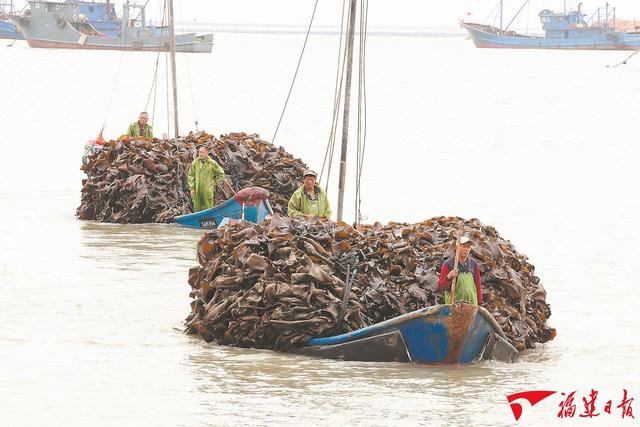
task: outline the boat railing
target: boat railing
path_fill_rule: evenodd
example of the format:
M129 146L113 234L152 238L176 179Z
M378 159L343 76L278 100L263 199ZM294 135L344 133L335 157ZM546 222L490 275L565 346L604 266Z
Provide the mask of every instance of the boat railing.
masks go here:
M587 23L589 27L598 28L602 28L606 30L614 31L616 26L616 8L614 7L604 6L606 7L600 7L587 19Z
M0 15L14 15L15 13L15 8L12 0L8 1L6 1L0 0Z

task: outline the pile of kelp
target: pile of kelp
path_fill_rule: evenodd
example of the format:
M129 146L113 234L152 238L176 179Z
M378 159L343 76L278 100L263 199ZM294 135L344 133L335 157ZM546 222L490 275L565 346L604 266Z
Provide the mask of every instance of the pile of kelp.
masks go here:
M443 294L436 289L443 258L451 255L459 218L439 217L415 224L393 223L354 227L321 219L287 218L275 215L264 225L238 224L207 232L198 243L198 267L190 268L188 281L191 287L191 312L186 320L187 332L200 334L205 340L233 346L265 348L286 351L304 344L312 337L328 336L354 330L427 306L443 303ZM546 324L551 313L544 288L534 273L534 266L492 227L473 219L464 221L464 231L474 242L472 256L479 262L484 289L485 306L493 315L513 345L522 350L553 339L556 331ZM341 313L347 270L356 273L346 310Z
M172 222L175 216L194 212L187 183L188 168L196 156L198 145L204 145L210 150L210 154L225 170L225 182L216 191L216 204L231 197L244 187L258 186L269 190L271 205L275 212L285 213L289 197L301 183L301 174L307 167L302 161L293 157L283 149L262 140L256 134L233 133L217 138L201 131L176 140L166 140L132 139L125 137L107 142L101 150L89 156L87 161L81 168L88 176L83 181L81 203L76 214L82 219L116 223L163 223Z

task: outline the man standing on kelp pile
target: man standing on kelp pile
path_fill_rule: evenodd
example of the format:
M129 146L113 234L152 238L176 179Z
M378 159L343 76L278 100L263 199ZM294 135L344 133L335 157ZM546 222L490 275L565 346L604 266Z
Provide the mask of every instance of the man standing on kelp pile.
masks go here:
M200 146L198 150L198 156L192 163L188 171L188 184L193 201L194 208L194 212L198 212L213 207L214 195L214 186L222 183L226 174L220 165L209 156L208 149L204 146Z
M153 137L153 133L152 126L148 122L148 112L140 112L139 120L131 124L128 129L127 136L132 137L144 137L152 139Z
M459 252L459 259L458 268L454 270L455 254L449 258L443 263L438 284L438 290L445 290L445 303L449 304L451 300L450 292L453 279L457 277L454 292L455 301L465 301L473 305L483 304L482 289L480 277L480 272L478 264L469 254L473 243L467 236L463 236L460 241Z
M288 204L288 216L299 216L309 217L314 216L329 218L331 214L331 210L327 196L325 191L316 184L316 178L317 174L311 170L305 170L303 174L303 185L298 188L292 195Z

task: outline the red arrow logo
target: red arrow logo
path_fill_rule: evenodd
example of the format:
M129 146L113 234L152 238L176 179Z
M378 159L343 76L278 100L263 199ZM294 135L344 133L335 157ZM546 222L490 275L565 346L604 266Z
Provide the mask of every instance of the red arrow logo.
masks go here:
M555 391L542 391L529 391L521 392L513 394L506 396L516 421L518 421L522 414L523 409L521 403L512 403L516 400L523 399L529 402L530 406L534 406L541 401L557 392Z

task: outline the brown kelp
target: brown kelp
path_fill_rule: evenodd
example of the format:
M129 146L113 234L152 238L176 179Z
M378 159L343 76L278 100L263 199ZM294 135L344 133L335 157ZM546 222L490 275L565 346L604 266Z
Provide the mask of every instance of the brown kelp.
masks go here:
M170 223L175 216L193 212L187 181L187 171L196 154L197 147L204 144L210 151L210 155L225 169L225 182L216 191L216 204L231 197L236 192L245 187L258 186L269 190L271 205L275 212L284 213L290 196L301 183L301 175L307 166L284 150L260 139L257 134L231 133L217 138L204 132L197 132L176 140L150 140L142 138L132 139L125 137L105 143L103 149L89 156L87 162L81 168L86 174L81 193L81 204L77 210L78 218L103 222L124 223Z
M310 338L347 332L427 306L444 303L442 293L436 291L439 273L444 257L449 256L459 218L437 217L415 224L393 223L384 226L379 223L356 227L321 219L287 218L275 215L263 225L240 223L205 233L198 245L198 266L190 269L188 281L191 287L191 312L186 320L187 332L200 334L205 340L233 346L266 348L286 351L305 344ZM464 232L474 240L472 255L479 263L484 287L485 306L493 315L513 345L522 350L553 339L556 331L546 324L551 313L544 288L534 273L534 266L492 227L474 219L464 221ZM340 312L347 269L357 273L348 297L349 303L341 319Z

